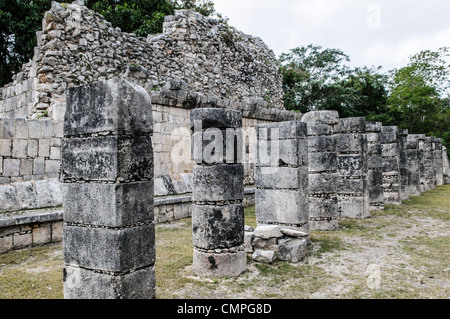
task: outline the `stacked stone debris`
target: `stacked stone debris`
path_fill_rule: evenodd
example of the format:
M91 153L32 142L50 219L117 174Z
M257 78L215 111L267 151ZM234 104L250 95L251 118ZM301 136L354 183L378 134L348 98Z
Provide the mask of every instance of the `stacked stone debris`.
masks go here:
M252 234L247 233L248 238L251 242L252 259L260 262L273 263L276 259L295 263L304 259L308 252L309 226L308 174L307 125L299 121L257 125L257 159L255 171L255 186L256 218L258 226Z
M219 277L238 276L246 270L246 254L244 250L244 209L243 205L244 191L244 169L242 163L242 149L240 148L242 136L242 112L230 110L205 108L191 111L192 149L192 156L197 165L193 172L193 196L192 217L193 239L194 250L193 257L193 269L198 275L217 278Z
M64 218L63 239L64 261L64 297L70 299L124 299L137 298L142 299L155 297L155 226L153 220L153 183L152 108L150 98L145 90L124 80L114 79L68 90L67 98L67 109L64 125L64 137L62 145L62 171L61 178L64 184Z
M418 143L418 152L419 172L420 185L419 188L421 193L425 192L426 191L425 186L425 167L424 160L425 140L425 135L421 134L416 134L415 136L417 137Z
M394 126L383 126L381 131L380 140L382 147L383 175L384 201L385 204L394 204L398 205L401 204L400 191L400 166L398 138L398 127Z
M420 135L408 134L404 143L403 147L405 166L407 177L407 183L406 192L408 196L420 196L421 192L420 185L420 174L419 151L419 140L421 137Z
M354 218L365 218L370 217L370 211L368 182L367 177L368 173L367 158L367 152L366 121L362 116L357 118L348 118L339 120L338 130L336 140L336 144L338 172L339 177L337 185L338 205L339 214L341 217Z
M400 175L399 181L400 193L400 197L401 201L407 200L409 197L408 190L409 179L408 158L406 150L406 146L408 133L408 130L399 130L398 135L399 159L399 171Z
M370 210L384 210L384 199L383 176L382 148L380 140L380 135L382 126L382 122L366 122L366 138L368 143L367 156L368 173L367 178L369 196Z
M334 111L315 111L304 114L302 122L307 123L308 144L309 198L309 208L310 228L320 230L334 230L338 228L338 222L339 214L337 198L337 184L338 176L337 169L336 136L334 135L338 128L339 118L338 112Z

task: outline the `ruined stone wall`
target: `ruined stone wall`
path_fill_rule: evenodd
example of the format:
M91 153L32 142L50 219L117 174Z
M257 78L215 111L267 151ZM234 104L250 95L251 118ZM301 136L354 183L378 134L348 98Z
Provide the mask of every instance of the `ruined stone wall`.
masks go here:
M13 82L1 89L0 102L0 118L35 118L39 116L47 116L58 122L63 120L65 104L65 89L72 87L112 78L122 74L128 65L146 68L145 79L147 91L159 91L169 79L178 78L185 81L189 90L224 99L229 99L241 102L249 98L260 98L265 100L270 108L282 109L282 83L275 55L260 39L242 33L213 19L189 10L177 10L174 15L165 17L163 34L150 35L146 38L123 32L119 28L115 28L99 14L78 3L64 4L53 2L50 10L46 12L43 20L42 31L38 32L38 42L33 60L24 66L21 72L14 76Z

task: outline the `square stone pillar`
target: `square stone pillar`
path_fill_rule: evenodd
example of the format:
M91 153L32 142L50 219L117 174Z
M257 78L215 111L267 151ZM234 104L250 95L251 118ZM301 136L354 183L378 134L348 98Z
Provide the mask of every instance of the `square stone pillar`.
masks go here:
M444 184L450 184L450 162L448 156L447 148L444 146L442 146L442 150L443 166L443 180Z
M422 159L424 171L422 181L424 185L424 191L434 190L435 186L436 177L435 172L434 147L434 143L432 137L425 137L423 145L423 150Z
M380 137L382 126L381 122L372 123L374 122L366 122L366 136L368 143L367 159L368 169L368 173L367 177L370 208L372 210L384 210L384 199L383 176L382 148L380 140Z
M339 213L341 217L354 218L366 218L370 217L370 211L368 187L367 174L368 176L367 153L366 120L362 117L356 118L339 119L338 131L336 132L337 146L336 148L337 154L338 176L339 175L337 186L338 204Z
M339 123L339 114L335 111L313 111L305 114L301 121L307 124L308 141L309 201L309 208L310 228L318 230L334 230L338 229L338 220L339 216L337 194L338 171L336 145L336 137L337 127Z
M107 81L69 89L67 95L67 107L64 124L64 137L62 143L62 166L61 179L63 183L64 205L63 247L64 253L64 297L70 299L138 299L155 298L155 226L153 220L153 165L152 134L153 129L152 108L150 97L144 89L122 79L114 79Z
M409 198L408 190L407 190L409 182L408 156L406 149L408 130L399 130L398 137L398 142L400 158L399 162L400 180L400 199L403 201Z
M442 139L438 138L435 138L435 145L434 152L435 170L436 186L439 186L444 185L443 166L442 145Z
M419 140L421 137L421 135L413 134L408 134L405 141L404 146L404 151L406 159L406 166L405 166L408 175L406 191L409 196L420 196L421 192L420 183L420 176L419 153Z
M244 193L244 168L242 162L242 112L225 109L204 108L192 110L190 115L192 136L192 156L196 164L193 173L193 195L192 218L194 254L193 259L193 268L196 273L201 276L217 278L238 276L246 271L246 253L244 249L244 209L243 205Z
M383 175L384 199L385 204L394 204L398 205L401 204L400 191L400 154L398 142L398 127L394 126L383 126L381 132L380 139L382 146Z
M253 257L255 261L261 261L261 256L271 255L270 262L276 259L295 263L303 259L307 254L310 228L309 223L308 172L307 124L298 121L257 125L257 158L255 172L255 179L256 195L255 193L257 227L254 233L255 238L253 242L255 250Z

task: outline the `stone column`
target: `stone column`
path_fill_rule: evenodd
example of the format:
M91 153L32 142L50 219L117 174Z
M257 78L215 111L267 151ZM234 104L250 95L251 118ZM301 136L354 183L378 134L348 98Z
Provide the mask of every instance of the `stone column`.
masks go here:
M63 232L64 268L64 298L99 299L155 298L155 227L153 221L153 154L151 137L153 128L151 99L145 90L122 79L114 79L68 90L62 147L62 171L61 176L64 192L64 225Z
M260 261L261 256L271 256L268 260L273 261L275 257L282 261L297 262L303 259L308 253L307 245L309 236L308 168L307 135L307 124L298 121L257 125L257 159L255 171L256 203L256 217L258 225L255 231L254 247L255 251L254 256L255 260Z
M383 174L384 200L385 204L401 204L400 191L400 173L399 162L400 156L398 142L398 127L394 126L383 126L381 132L380 139L382 146Z
M423 180L424 186L424 191L429 191L435 189L435 168L433 144L433 137L425 137L423 148L423 154L424 176Z
M383 176L382 149L380 138L382 123L380 122L372 123L374 122L366 122L366 136L368 143L367 161L368 165L368 179L369 201L371 210L384 210L384 199Z
M192 156L197 165L193 171L193 195L192 218L194 252L193 259L193 269L198 275L217 278L228 276L238 276L246 270L246 253L244 249L244 209L243 205L244 193L244 170L242 162L242 119L241 112L227 109L219 109L205 108L192 110L190 115L192 135Z
M443 167L443 180L444 184L450 184L450 162L448 156L447 148L444 146L442 146Z
M435 138L435 143L434 156L435 162L436 182L436 186L440 186L444 185L443 168L442 144L442 139L438 138Z
M336 135L337 143L336 152L337 150L337 162L339 179L337 184L338 206L340 216L350 218L365 218L370 217L370 212L368 186L367 179L368 172L367 159L367 152L366 121L362 116L357 118L348 118L339 120L338 131Z
M335 134L339 120L339 114L335 111L315 111L304 114L302 122L307 123L308 141L308 159L309 181L309 206L310 228L320 230L334 230L338 229L338 221L339 215L337 197L337 182L338 178L337 167L336 140Z
M414 134L408 134L404 145L404 149L406 160L406 168L408 176L407 183L406 191L409 196L420 196L421 192L420 187L420 176L419 153L419 143L420 135Z
M406 148L407 138L408 134L408 130L402 129L404 130L399 130L398 136L399 158L399 167L400 177L399 181L400 187L400 197L401 201L407 200L409 197L407 190L409 182L409 177L408 160Z
M424 159L425 139L425 135L423 134L416 134L416 136L418 140L418 153L419 173L420 184L419 189L421 193L422 193L426 191L425 186L425 164Z

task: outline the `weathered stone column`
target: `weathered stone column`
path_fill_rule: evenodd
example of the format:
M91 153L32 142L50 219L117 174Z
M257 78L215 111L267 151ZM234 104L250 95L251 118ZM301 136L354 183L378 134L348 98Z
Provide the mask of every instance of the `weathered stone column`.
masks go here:
M153 127L151 102L149 96L145 90L122 79L114 79L68 90L62 147L62 171L61 176L64 192L64 221L63 236L64 258L64 298L99 299L155 298L155 227L153 221L153 155L151 135Z
M380 140L382 145L383 165L383 174L384 200L385 204L401 204L400 191L400 169L399 164L400 156L398 142L398 127L394 126L383 126L381 131Z
M425 135L423 134L416 134L415 136L417 137L418 143L418 154L419 172L419 176L420 182L419 189L421 193L425 192L426 191L425 186L425 164L424 159L425 139Z
M424 191L429 191L435 189L435 163L434 158L433 141L433 137L425 137L423 147L423 154L424 176L423 180L424 186Z
M407 138L408 134L408 130L402 129L404 130L399 130L398 136L399 158L399 167L400 177L399 181L400 187L400 197L401 201L407 200L409 197L407 190L409 182L409 178L408 159L406 149Z
M365 218L370 217L370 210L367 177L368 173L367 158L367 152L366 121L364 117L339 119L338 132L336 133L337 145L336 149L337 153L338 179L337 187L338 207L340 216L350 218Z
M443 180L444 184L450 184L450 162L448 156L447 148L444 146L442 146L443 167Z
M383 176L382 149L380 138L382 123L380 122L372 123L374 122L366 122L366 136L368 143L367 159L368 167L368 185L370 209L373 210L384 210L384 199Z
M193 172L193 196L192 219L194 252L193 259L193 269L199 276L213 277L238 276L246 270L246 253L244 249L244 210L243 206L244 192L244 169L242 163L242 119L241 112L227 109L217 109L206 108L192 110L190 115L192 135L192 156L197 165Z
M339 114L335 111L315 111L304 114L302 122L307 123L308 141L309 198L309 206L310 228L320 230L334 230L338 228L338 221L339 215L337 199L337 183L338 177L337 168L336 139L335 134L339 120Z
M435 138L434 158L435 162L435 163L436 186L439 186L444 185L443 168L442 146L442 139L438 138Z
M303 259L308 253L307 245L310 232L309 219L308 181L307 124L298 121L257 125L257 159L255 171L256 203L256 217L258 225L255 232L254 246L255 250L254 257L258 262L262 256L268 256L268 260L272 261L276 258L284 261L297 262Z
M409 134L406 138L404 145L404 149L406 164L405 169L406 167L408 177L407 182L406 193L410 196L420 196L421 192L420 187L420 176L419 153L419 140L421 137L421 135L413 134Z

